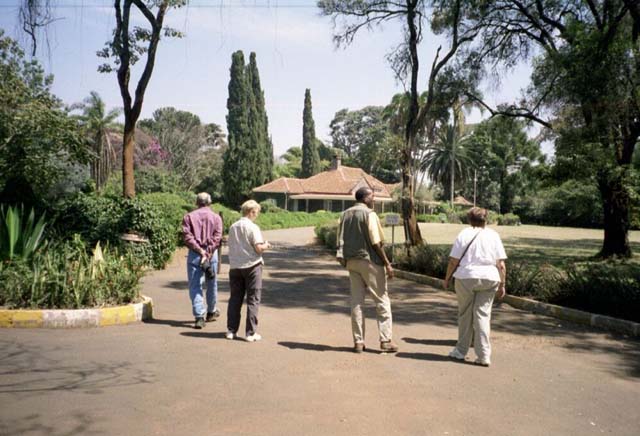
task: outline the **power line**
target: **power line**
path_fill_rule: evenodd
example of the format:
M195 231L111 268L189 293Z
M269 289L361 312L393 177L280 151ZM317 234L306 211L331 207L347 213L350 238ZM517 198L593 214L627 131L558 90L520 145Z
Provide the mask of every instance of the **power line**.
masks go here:
M222 1L208 0L201 0L203 1L190 2L184 7L189 8L205 8L228 9L276 9L307 8L318 8L315 2L304 1L300 3L293 3L289 2L280 4L281 3L267 1L261 2L241 2L233 4ZM88 3L84 2L74 3L49 4L49 8L54 9L89 9L94 8L96 9L113 8L113 2L107 1L102 2ZM23 5L19 3L12 4L0 4L0 9L5 8L17 9Z

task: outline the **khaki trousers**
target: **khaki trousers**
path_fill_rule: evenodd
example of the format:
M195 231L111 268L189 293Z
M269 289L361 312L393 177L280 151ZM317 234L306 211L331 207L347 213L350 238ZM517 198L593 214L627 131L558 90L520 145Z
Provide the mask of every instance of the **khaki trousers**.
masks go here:
M386 342L392 340L392 317L390 301L387 291L387 280L384 267L372 263L367 260L357 259L349 259L346 266L350 276L351 300L351 320L354 343L363 343L365 336L365 324L362 311L364 305L365 297L367 293L373 298L376 308L379 337L381 342Z
M500 282L484 279L455 279L455 289L458 301L458 340L456 348L462 355L466 355L468 351L473 337L475 354L481 360L489 363L491 358L490 327L492 304Z

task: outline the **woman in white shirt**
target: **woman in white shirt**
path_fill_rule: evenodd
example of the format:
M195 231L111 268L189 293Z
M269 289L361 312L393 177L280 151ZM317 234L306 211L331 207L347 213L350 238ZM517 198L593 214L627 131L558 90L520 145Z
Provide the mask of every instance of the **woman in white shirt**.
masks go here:
M488 367L491 362L490 325L492 304L495 296L502 300L505 294L506 267L504 262L507 257L501 240L497 232L486 227L487 213L485 209L475 207L470 209L467 216L471 227L462 230L457 237L451 251L446 276L443 283L445 291L452 277L455 278L455 289L458 301L458 340L456 346L448 355L453 359L463 362L473 340L474 348L477 358L474 363Z

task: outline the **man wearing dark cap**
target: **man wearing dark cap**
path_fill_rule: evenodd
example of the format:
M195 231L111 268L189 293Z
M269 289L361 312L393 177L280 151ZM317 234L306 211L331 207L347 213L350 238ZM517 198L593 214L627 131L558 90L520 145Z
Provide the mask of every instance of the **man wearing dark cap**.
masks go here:
M365 325L362 309L367 292L375 301L381 351L388 352L398 352L398 347L392 340L392 316L389 296L387 290L387 277L392 278L394 273L390 263L383 249L384 236L382 227L377 214L373 211L374 203L374 193L372 189L365 187L357 190L355 196L356 204L342 213L338 230L338 258L344 259L344 264L349 272L351 295L351 318L354 343L354 352L359 353L363 352L365 348Z

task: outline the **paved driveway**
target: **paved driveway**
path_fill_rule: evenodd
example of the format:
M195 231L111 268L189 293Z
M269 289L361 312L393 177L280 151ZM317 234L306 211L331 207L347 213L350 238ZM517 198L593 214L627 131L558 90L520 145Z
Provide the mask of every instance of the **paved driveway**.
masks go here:
M266 256L266 273L259 329L264 339L257 343L224 340L226 316L199 331L193 330L182 251L168 268L148 275L142 290L155 300L155 321L146 324L81 330L0 330L0 435L215 435L238 434L273 435L635 435L640 434L640 342L503 306L495 308L493 327L494 362L490 369L450 362L445 356L455 343L455 295L396 278L390 284L394 317L394 337L402 349L396 355L379 353L373 309L369 300L367 345L371 350L356 356L351 350L347 273L325 252L304 245L313 239L311 228L265 232L278 248ZM223 270L220 283L220 307L225 314L228 297L227 273Z

